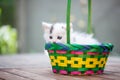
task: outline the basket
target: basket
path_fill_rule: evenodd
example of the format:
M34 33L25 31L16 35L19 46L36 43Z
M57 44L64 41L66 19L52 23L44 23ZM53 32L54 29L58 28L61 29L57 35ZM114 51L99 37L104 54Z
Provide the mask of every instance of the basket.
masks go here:
M67 34L66 32L67 38L67 42L66 44L60 43L47 43L45 44L45 48L48 52L52 67L52 69L54 73L58 73L66 75L66 74L71 75L87 75L98 74L102 74L104 70L105 64L106 64L109 53L112 51L113 47L114 46L110 43L103 43L99 45L95 44L97 45L86 45L74 44L70 44L70 10L71 0L68 0L67 11L67 17L66 21L67 23L67 30L66 28ZM88 28L92 27L91 26L91 0L88 0L88 7L89 5L88 14ZM91 30L88 30L88 34L90 31Z
M102 74L104 70L105 64L106 64L109 53L112 51L113 45L110 43L106 43L99 45L87 45L71 44L54 43L48 43L45 45L45 49L48 50L49 56L51 63L53 72L56 73L64 74L77 75L87 75L98 74Z

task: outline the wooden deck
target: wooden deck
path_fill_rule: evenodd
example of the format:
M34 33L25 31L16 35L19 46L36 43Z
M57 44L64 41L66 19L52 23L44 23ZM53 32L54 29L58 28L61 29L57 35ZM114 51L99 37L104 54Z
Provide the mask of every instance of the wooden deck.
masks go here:
M0 56L0 80L120 80L120 61L119 57L109 57L104 73L105 74L100 75L84 76L76 76L64 75L56 74L52 73L52 71L50 65L48 56L44 55L34 54L35 55L31 54L33 55L23 55L7 56Z

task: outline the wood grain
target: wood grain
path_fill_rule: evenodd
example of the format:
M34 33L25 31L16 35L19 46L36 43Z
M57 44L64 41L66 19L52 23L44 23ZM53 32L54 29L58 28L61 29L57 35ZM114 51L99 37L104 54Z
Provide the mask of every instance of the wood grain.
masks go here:
M52 73L51 68L42 68L44 69L36 68L28 68L30 69L26 68L13 68L15 69L11 68L8 68L4 69L0 69L0 80L119 80L120 76L120 72L105 71L104 74L100 75L84 76L76 76L64 75L56 74Z
M51 69L48 56L47 57L44 55L18 55L16 56L0 56L0 80L120 80L120 58L118 57L111 57L109 58L105 68L104 74L100 75L84 76L74 76L66 75L54 74Z

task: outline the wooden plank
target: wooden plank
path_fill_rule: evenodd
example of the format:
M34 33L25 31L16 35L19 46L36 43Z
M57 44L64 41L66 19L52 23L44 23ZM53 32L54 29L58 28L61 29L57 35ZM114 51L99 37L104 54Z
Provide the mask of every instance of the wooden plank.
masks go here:
M105 68L106 71L115 72L120 73L120 65L107 65Z
M0 80L4 80L6 79L0 78Z
M46 70L46 69L36 69L36 70L35 69L34 70L33 69L26 70L26 69L18 69L22 71L28 72L28 73L36 74L42 76L42 77L48 78L46 80L52 80L53 79L53 80L56 80L57 79L57 80L66 80L67 78L68 80L72 80L75 79L75 80L78 80L79 78L76 78L76 77L71 77L71 76L64 76L64 75L54 74L52 72L50 72L50 69L48 69ZM81 78L81 80L88 80L88 79ZM32 70L32 71L29 71L29 70ZM44 79L41 79L41 80L44 80ZM34 70L36 71L34 72ZM33 71L33 72L32 72ZM38 73L39 73L39 74Z
M0 71L0 80L31 80L17 75L16 75L6 72Z
M47 79L52 80L57 80L55 79L60 80L68 80L66 79L71 80L80 80L78 79L85 80L118 80L120 75L120 73L119 66L114 65L110 66L109 64L104 72L105 73L101 75L85 76L74 76L64 75L56 74L52 73L52 72L51 68L43 68L45 69L36 68L32 69L34 68L29 68L13 69L0 69L1 70L0 75L0 80L5 80L3 79L8 80L13 80L13 78L19 80L41 80L39 79L44 80L49 80ZM2 74L4 75L1 75Z
M105 71L104 74L100 75L95 75L100 77L107 78L108 80L112 79L110 80L119 80L120 78L120 73L113 72L107 71Z
M20 80L68 80L66 79L71 80L80 80L78 79L83 80L119 80L120 73L114 72L116 73L114 73L110 71L105 71L105 73L101 75L86 76L74 76L64 75L56 74L52 73L51 69L49 68L41 69L37 68L36 70L36 68L34 69L28 68L30 69L21 68L23 69L0 69L0 80L4 79L7 80L15 80L13 79Z
M48 80L48 78L45 77L40 75L28 72L17 69L3 69L3 71L9 73L20 76L26 78L30 80ZM50 80L55 80L53 78L49 78L49 79ZM17 80L17 79L16 78L16 80Z
M59 80L68 80L66 79L71 80L80 80L78 79L85 80L109 80L107 79L109 78L105 78L93 75L94 76L74 76L66 75L54 74L51 70L50 68L41 69L37 68L39 69L34 68L36 69L22 69L20 70L26 71L32 73L30 72L37 74L47 77L49 78L47 79L52 78ZM112 79L108 79L110 80L112 80Z

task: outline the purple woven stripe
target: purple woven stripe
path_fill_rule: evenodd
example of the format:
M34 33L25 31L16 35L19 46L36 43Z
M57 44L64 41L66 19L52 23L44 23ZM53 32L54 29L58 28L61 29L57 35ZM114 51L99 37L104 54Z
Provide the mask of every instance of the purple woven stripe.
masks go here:
M71 54L76 54L80 55L84 53L81 51L71 51Z
M81 75L81 72L77 71L73 71L72 70L71 75Z
M54 53L54 50L48 50L49 53Z
M97 74L102 74L103 72L103 70L99 70L98 72L97 70Z
M55 51L59 54L66 54L66 51L62 50L57 50Z
M72 71L69 73L67 72L69 71L63 70L59 70L59 72L60 74L65 75L70 74L71 75L89 75L98 74L102 74L103 72L103 70L98 70L98 71L94 73L94 71L92 70L85 71L84 73L81 73L81 71ZM58 71L55 69L51 70L54 72L52 73L58 73Z
M65 70L60 70L59 73L65 75L69 73Z
M57 73L57 70L55 69L52 70L54 71L52 72Z
M90 70L87 71L83 74L87 75L91 75L94 74L94 71Z
M95 52L87 52L88 55L97 55L99 53Z

